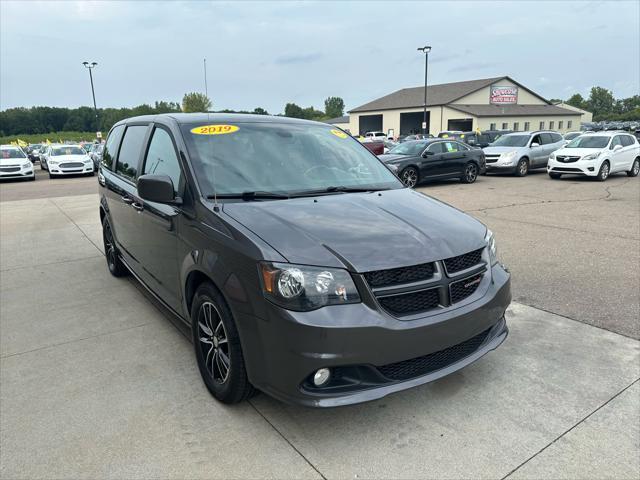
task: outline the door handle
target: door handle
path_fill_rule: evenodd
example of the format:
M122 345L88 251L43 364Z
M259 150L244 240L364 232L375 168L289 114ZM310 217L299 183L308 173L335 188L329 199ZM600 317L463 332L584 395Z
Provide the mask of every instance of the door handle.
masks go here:
M129 205L133 204L134 200L130 197L126 196L122 196L121 199L124 203Z
M142 211L144 209L143 205L139 204L134 202L135 203L131 203L131 205L134 209L138 211Z

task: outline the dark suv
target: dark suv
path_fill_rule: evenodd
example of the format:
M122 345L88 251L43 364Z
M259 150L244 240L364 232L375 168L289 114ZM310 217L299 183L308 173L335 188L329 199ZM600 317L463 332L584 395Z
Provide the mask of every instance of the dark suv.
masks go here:
M117 277L132 272L192 334L198 367L210 392L221 401L232 404L250 396L255 387L281 400L312 406L336 406L370 400L442 377L471 363L502 343L508 332L503 313L511 301L510 276L497 260L493 235L484 225L454 208L403 186L385 165L351 136L326 124L280 117L228 114L171 114L133 118L117 123L109 133L99 173L101 218L108 269Z

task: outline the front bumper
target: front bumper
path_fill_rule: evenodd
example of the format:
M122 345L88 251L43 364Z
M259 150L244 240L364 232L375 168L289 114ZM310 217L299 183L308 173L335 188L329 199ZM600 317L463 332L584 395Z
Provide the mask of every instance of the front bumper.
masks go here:
M24 167L19 170L14 172L10 171L4 171L0 170L0 179L17 179L22 178L26 179L30 178L34 178L35 174L35 171L32 165L31 167L25 168Z
M395 392L430 382L458 370L475 361L501 344L508 334L504 314L511 300L510 274L497 264L492 269L490 285L481 298L463 306L429 314L409 320L400 320L364 303L329 307L310 312L291 312L272 305L268 309L268 318L258 318L249 314L236 313L241 333L244 354L250 380L257 388L285 402L315 407L334 407L378 399ZM421 362L432 355L444 358L434 369L417 375L394 379L383 373L399 364L416 361ZM336 382L330 381L327 387L314 387L308 379L319 368L330 368ZM459 352L459 347L480 338L464 356L448 356L448 352Z
M599 166L600 162L594 161L580 161L565 163L550 159L547 166L547 173L569 174L589 176L597 176L599 172Z
M48 164L49 173L53 175L69 175L88 174L94 172L94 165L92 161L91 163L85 164L81 167L63 167L59 165Z
M496 163L486 163L486 169L487 173L514 173L516 170L516 164L510 165L503 165Z

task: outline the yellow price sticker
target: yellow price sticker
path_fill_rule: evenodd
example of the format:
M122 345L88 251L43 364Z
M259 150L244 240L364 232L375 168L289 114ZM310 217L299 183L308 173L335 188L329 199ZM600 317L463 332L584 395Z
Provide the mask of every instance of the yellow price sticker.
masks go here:
M335 129L331 129L330 132L334 135L340 138L347 138L348 136L346 133L340 130Z
M214 135L229 134L238 131L239 127L235 125L206 125L202 126L196 127L190 130L191 133L199 135Z

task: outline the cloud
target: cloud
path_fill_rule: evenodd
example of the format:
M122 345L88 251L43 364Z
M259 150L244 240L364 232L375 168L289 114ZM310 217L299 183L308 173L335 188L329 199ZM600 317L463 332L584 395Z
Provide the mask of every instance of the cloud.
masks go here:
M317 61L321 59L323 55L317 51L313 53L303 54L296 54L280 56L275 59L275 63L281 65L296 64L300 64L311 63Z
M473 63L467 63L459 65L448 70L448 73L473 71L498 67L500 63L478 62Z

